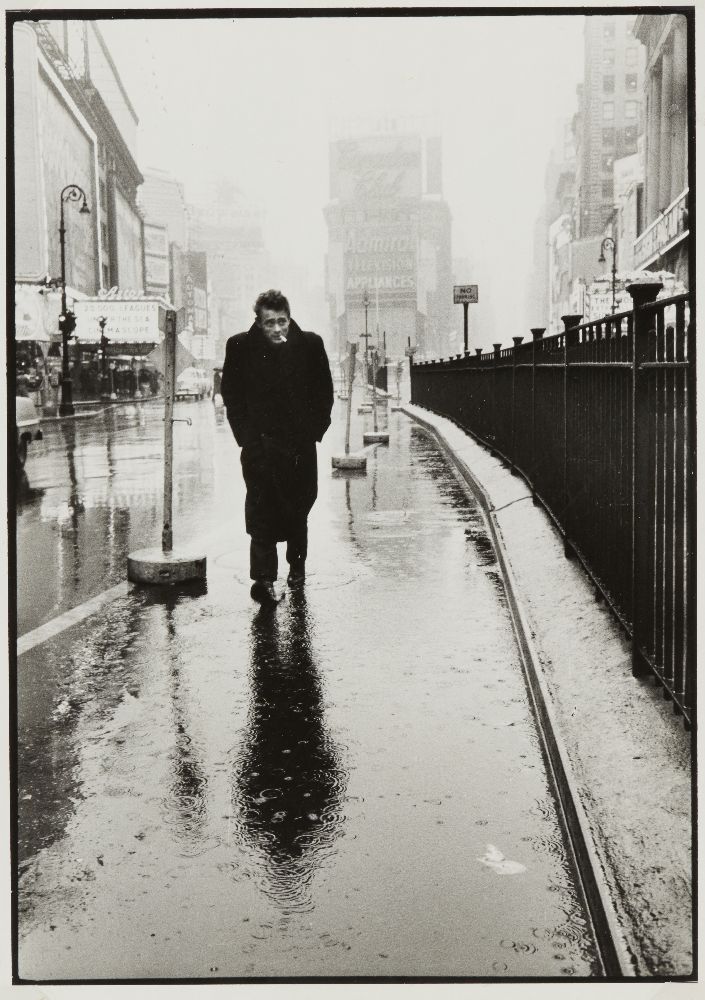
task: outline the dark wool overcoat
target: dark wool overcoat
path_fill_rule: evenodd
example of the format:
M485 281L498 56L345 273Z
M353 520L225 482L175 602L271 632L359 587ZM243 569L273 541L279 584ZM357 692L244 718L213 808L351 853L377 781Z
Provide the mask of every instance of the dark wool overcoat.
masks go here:
M221 382L221 393L229 422L237 442L242 447L241 462L247 491L245 506L246 531L253 537L265 541L284 541L299 531L317 497L317 468L316 447L330 424L334 395L330 369L322 338L313 332L305 332L291 319L287 341L280 345L273 345L256 323L248 331L228 338Z

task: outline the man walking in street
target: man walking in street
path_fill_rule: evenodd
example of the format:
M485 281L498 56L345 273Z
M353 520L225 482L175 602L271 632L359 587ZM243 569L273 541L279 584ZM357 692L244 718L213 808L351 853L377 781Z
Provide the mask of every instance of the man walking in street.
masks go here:
M255 303L256 320L251 328L228 339L221 383L221 393L230 425L241 452L241 464L246 487L245 515L246 529L250 537L250 575L253 581L251 596L264 603L275 603L278 599L274 586L278 570L276 542L287 541L288 584L303 585L307 550L307 518L317 495L317 446L329 426L334 396L329 364L321 336L301 329L291 317L288 299L278 290L263 291Z

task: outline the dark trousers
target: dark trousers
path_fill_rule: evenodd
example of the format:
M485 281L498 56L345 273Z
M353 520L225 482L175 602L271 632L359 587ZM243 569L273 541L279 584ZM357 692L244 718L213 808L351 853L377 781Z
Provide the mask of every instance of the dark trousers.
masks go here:
M251 537L250 550L250 577L254 580L264 580L272 582L277 579L278 571L277 542L267 539ZM305 562L307 553L307 523L305 519L290 536L287 540L286 558L291 568L302 569Z

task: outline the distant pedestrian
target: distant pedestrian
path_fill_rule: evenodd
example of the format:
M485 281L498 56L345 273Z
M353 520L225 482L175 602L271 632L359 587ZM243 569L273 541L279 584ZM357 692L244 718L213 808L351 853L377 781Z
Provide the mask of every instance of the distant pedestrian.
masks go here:
M249 330L228 339L220 390L234 436L241 447L241 464L246 487L245 515L246 529L250 537L250 572L253 598L269 604L279 600L273 585L278 575L277 542L287 541L288 584L300 586L304 582L307 551L307 518L317 495L317 446L329 426L333 400L333 384L322 338L315 333L302 331L291 317L289 302L280 291L270 290L260 294L255 304L256 321Z

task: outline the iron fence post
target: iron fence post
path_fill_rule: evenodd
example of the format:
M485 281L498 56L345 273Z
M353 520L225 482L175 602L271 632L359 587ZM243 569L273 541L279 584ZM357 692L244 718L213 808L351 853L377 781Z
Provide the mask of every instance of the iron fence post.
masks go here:
M543 337L545 333L545 328L531 328L532 340L532 360L531 403L531 473L532 501L535 506L537 502L535 487L536 477L536 368L537 344Z
M572 532L572 521L569 467L569 453L570 449L569 436L569 350L575 340L578 327L582 318L582 314L569 314L561 317L564 327L563 339L564 343L563 358L564 373L563 378L563 499L564 553L567 558L571 558L574 554L571 538Z
M511 439L509 459L510 459L510 472L515 475L515 437L516 415L516 375L517 355L518 349L524 339L523 336L515 336L511 338L513 342L512 363L512 387L511 410Z
M631 542L631 608L632 630L632 675L639 676L646 674L650 669L643 653L644 633L644 605L640 598L639 586L641 581L646 579L649 542L648 512L643 509L647 488L649 457L648 376L641 371L641 365L648 360L649 348L649 337L652 322L650 314L641 307L655 300L663 286L660 281L629 284L626 288L632 299L633 309L632 379L632 449L631 519L632 523Z
M493 350L492 399L492 443L496 446L497 436L497 379L498 363L501 347L501 343L493 343ZM491 455L496 456L496 450L491 447Z

